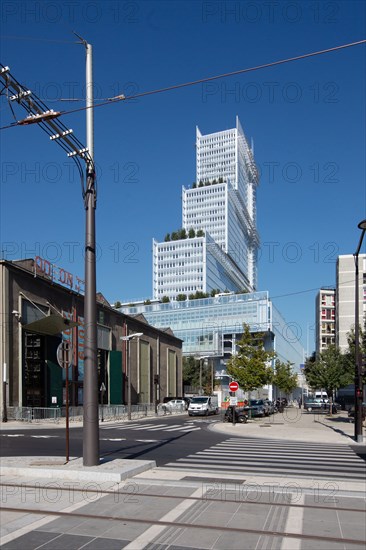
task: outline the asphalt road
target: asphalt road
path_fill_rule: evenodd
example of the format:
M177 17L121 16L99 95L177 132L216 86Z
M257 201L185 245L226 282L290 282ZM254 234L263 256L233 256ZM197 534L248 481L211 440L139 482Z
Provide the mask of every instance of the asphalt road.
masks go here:
M100 457L108 456L113 458L155 460L158 467L168 463L205 449L226 439L226 435L213 432L207 428L211 422L221 421L220 416L190 418L184 415L152 418L124 423L101 423L99 432L100 440ZM0 433L0 457L16 456L65 456L66 444L66 430L62 427L50 427L34 428L26 427L25 429L5 430ZM82 427L69 427L69 456L83 456L83 432Z

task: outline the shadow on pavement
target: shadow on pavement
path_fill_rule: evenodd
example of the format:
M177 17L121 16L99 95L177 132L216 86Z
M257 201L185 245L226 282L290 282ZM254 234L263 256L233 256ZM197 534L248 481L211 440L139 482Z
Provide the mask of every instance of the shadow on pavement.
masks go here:
M327 422L332 422L335 424L334 426L324 422L322 418L314 421L317 423L320 423L325 427L343 436L347 437L350 441L354 441L354 435L349 433L349 425L350 423L348 419L343 417L338 417L335 415L326 417ZM336 424L341 425L347 426L348 430L344 430L339 427L334 427Z

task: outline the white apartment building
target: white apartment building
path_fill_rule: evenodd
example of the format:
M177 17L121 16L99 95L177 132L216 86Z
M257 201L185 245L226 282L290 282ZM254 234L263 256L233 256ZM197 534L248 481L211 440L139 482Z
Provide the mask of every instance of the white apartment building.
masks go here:
M336 329L336 343L343 352L348 348L347 335L351 329L355 327L355 260L353 255L343 255L338 257L337 264L337 278L336 301L337 318ZM359 254L359 325L363 328L366 312L366 254Z
M190 295L198 291L209 293L214 289L224 289L234 291L247 287L249 283L243 284L243 274L232 259L227 256L207 232L204 237L181 239L176 241L160 242L153 240L153 298L160 300L165 296L174 299L180 294Z
M324 351L330 344L335 344L336 326L336 309L335 305L336 289L320 289L320 290L316 298L316 354L318 355Z
M258 175L252 152L247 142L238 117L235 128L203 136L197 127L196 132L196 183L191 188L182 190L182 227L188 233L191 229L196 233L201 230L205 236L164 242L153 241L153 299L160 299L164 296L174 299L179 293L209 292L214 289L236 291L255 291L257 286L257 255L259 240L256 228L256 188L258 184Z

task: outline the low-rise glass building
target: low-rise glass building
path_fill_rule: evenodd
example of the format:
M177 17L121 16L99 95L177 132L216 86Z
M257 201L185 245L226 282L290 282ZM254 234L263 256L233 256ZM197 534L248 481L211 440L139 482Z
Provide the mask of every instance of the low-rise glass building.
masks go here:
M127 305L122 307L120 311L131 316L142 314L148 323L158 328L170 327L175 335L183 341L183 356L190 356L210 358L214 369L216 378L224 377L224 386L227 386L226 365L228 358L236 352L236 345L243 333L243 324L249 325L251 332L265 332L265 348L275 350L278 359L284 362L290 361L293 365L294 372L300 373L300 367L304 359L304 350L300 342L300 327L295 323L287 323L271 301L267 290L253 293L235 294L222 293L210 298L160 303Z

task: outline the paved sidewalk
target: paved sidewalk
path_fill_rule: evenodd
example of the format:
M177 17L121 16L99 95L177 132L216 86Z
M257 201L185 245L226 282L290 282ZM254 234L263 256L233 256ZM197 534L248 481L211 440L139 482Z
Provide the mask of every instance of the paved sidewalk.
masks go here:
M238 436L265 437L313 442L329 443L352 444L361 446L366 445L365 432L364 427L364 444L355 442L354 437L354 423L349 421L347 413L343 411L337 414L329 416L323 413L312 412L310 413L298 408L286 408L283 413L279 413L262 419L254 419L249 421L245 424L215 423L213 429L220 432Z
M364 550L366 544L365 521L365 483L358 481L339 481L333 484L327 479L298 479L287 476L270 476L225 474L215 478L212 472L196 472L155 467L154 461L111 460L93 468L82 467L81 459L74 459L66 466L60 458L31 457L27 459L14 457L1 460L1 498L2 506L0 540L2 550L133 550L177 550L190 549L233 550ZM364 447L353 440L354 426L343 413L332 417L303 413L297 409L287 409L283 415L234 425L219 421L210 424L210 429L232 436L282 439L318 443L349 445L361 452Z

